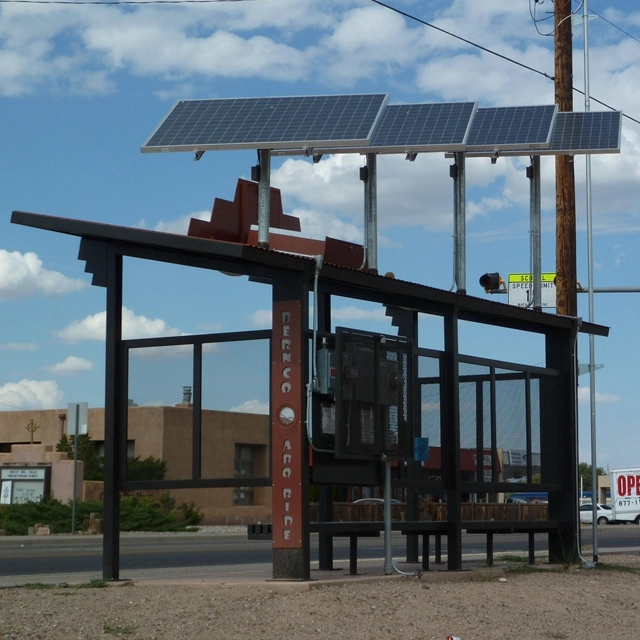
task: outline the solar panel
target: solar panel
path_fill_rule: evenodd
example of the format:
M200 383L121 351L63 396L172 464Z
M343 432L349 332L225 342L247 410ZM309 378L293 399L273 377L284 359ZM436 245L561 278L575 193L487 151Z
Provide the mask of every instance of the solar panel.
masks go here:
M478 106L473 101L463 103L445 103L390 105L386 107L375 131L370 146L383 152L397 149L401 151L439 150L455 146L463 147L470 127L471 119Z
M555 154L565 151L567 155L578 153L602 152L619 152L620 146L622 113L618 111L609 111L605 112L562 112L558 114L551 142L550 149Z
M606 112L559 112L556 118L549 147L542 149L514 149L501 151L501 155L508 156L535 155L572 155L594 153L620 153L622 111L608 111ZM469 150L468 156L490 156L491 151L479 152Z
M351 95L312 96L199 100L182 100L177 103L141 148L141 152L186 151L229 149L277 149L295 147L323 147L329 144L345 146L369 144L370 137L388 99L388 94L359 94Z
M541 106L480 108L476 111L467 140L468 150L472 152L474 147L486 148L492 150L499 150L505 148L528 148L549 146L551 139L551 134L557 112L557 105L543 105Z

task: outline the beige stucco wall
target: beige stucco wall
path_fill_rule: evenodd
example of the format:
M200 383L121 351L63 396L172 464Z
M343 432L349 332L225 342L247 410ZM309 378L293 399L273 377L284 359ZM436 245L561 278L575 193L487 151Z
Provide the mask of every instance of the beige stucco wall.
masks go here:
M179 405L172 407L129 407L127 441L134 441L134 455L143 457L152 456L168 461L166 479L187 479L192 477L192 429L193 411L191 405ZM269 417L264 415L204 410L202 414L202 447L201 472L202 478L232 478L234 474L234 453L236 444L256 445L261 447L257 475L264 477L269 473ZM205 514L204 524L227 524L265 522L270 521L271 505L271 487L256 487L254 506L233 506L233 488L213 489L190 489L172 490L171 494L178 504L194 502ZM0 444L29 442L30 434L25 428L32 419L39 427L34 433L34 442L39 446L49 446L48 456L65 456L54 452L55 447L66 430L66 409L32 411L0 412ZM89 408L88 435L95 442L104 442L104 408ZM71 498L72 480L68 490L64 489L74 464L51 459L52 463L60 464L59 477L65 479L62 487L52 482L52 491L57 499L64 501ZM93 500L101 491L94 486L89 494ZM78 500L84 495L81 484L77 490ZM8 454L0 453L0 461L9 459Z

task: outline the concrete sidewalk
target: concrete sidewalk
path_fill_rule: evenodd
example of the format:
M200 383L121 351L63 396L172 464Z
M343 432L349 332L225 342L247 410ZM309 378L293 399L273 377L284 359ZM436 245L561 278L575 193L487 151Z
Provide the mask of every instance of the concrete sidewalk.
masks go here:
M350 575L348 561L334 561L335 570L321 572L313 562L309 581L273 581L271 563L237 566L166 568L120 571L120 581L109 583L114 586L131 584L146 585L176 585L228 587L241 585L267 588L278 593L303 591L324 586L375 580L390 580L412 576L428 582L486 579L492 575L498 576L504 574L504 566L486 567L484 558L469 558L462 571L448 572L446 563L439 565L430 564L430 571L422 571L420 563L409 564L398 559L394 564L401 573L395 571L390 575L385 575L382 561L378 559L363 559L358 561L359 574ZM103 579L100 572L87 572L86 573L50 574L0 577L0 588L8 588L30 584L63 585L76 585Z

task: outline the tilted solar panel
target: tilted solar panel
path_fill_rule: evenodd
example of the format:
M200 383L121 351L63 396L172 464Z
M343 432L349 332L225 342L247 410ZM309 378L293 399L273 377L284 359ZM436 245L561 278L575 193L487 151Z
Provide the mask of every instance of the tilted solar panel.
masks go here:
M343 95L225 99L203 100L182 100L177 103L141 148L141 152L190 151L224 149L279 149L291 147L319 147L338 143L345 146L369 144L370 137L388 100L388 94Z
M564 152L568 155L576 153L603 152L607 151L612 152L619 151L620 147L622 111L608 111L606 112L562 112L558 114L552 137L550 148L554 153Z
M503 148L541 147L549 146L553 127L557 112L557 105L543 105L539 106L478 108L473 119L467 141L469 151L473 151L475 147L496 150Z
M606 112L559 112L556 117L550 144L547 148L533 149L529 148L507 149L501 150L500 155L507 156L548 155L564 155L616 153L620 153L622 112L618 111L608 111ZM468 157L492 155L492 150L478 151L469 148Z
M371 141L371 148L396 148L404 150L428 150L432 148L441 148L464 145L469 130L471 119L476 109L476 102L464 102L462 103L444 103L389 105L385 109Z

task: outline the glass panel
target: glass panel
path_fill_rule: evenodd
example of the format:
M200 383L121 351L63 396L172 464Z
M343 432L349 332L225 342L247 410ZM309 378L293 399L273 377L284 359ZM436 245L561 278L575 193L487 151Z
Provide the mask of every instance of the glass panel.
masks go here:
M270 429L269 406L269 379L270 373L269 340L253 340L207 344L203 345L202 387L201 466L202 478L218 479L248 476L246 462L250 463L251 447L255 447L257 457L251 477L267 477L269 473L269 437ZM234 495L234 504L244 504L249 491L244 489L245 498Z
M538 378L532 378L530 382L531 410L531 446L532 474L536 480L535 476L541 479L542 460L541 459L541 440L540 381Z
M193 409L191 391L193 384L193 345L171 345L167 346L136 348L130 349L129 353L127 441L133 442L134 452L145 451L144 458L149 456L166 462L165 479L190 479L192 475L192 447ZM132 480L159 480L157 465L147 465L142 471L137 464L135 469L127 464L127 477Z
M202 409L269 415L269 378L270 374L269 341L264 339L207 344L203 345L202 390Z
M489 387L490 367L460 361L459 368L460 383L459 389L460 423L460 463L461 477L463 481L491 481L492 460L491 441L491 411ZM482 449L482 460L478 460L478 448Z

